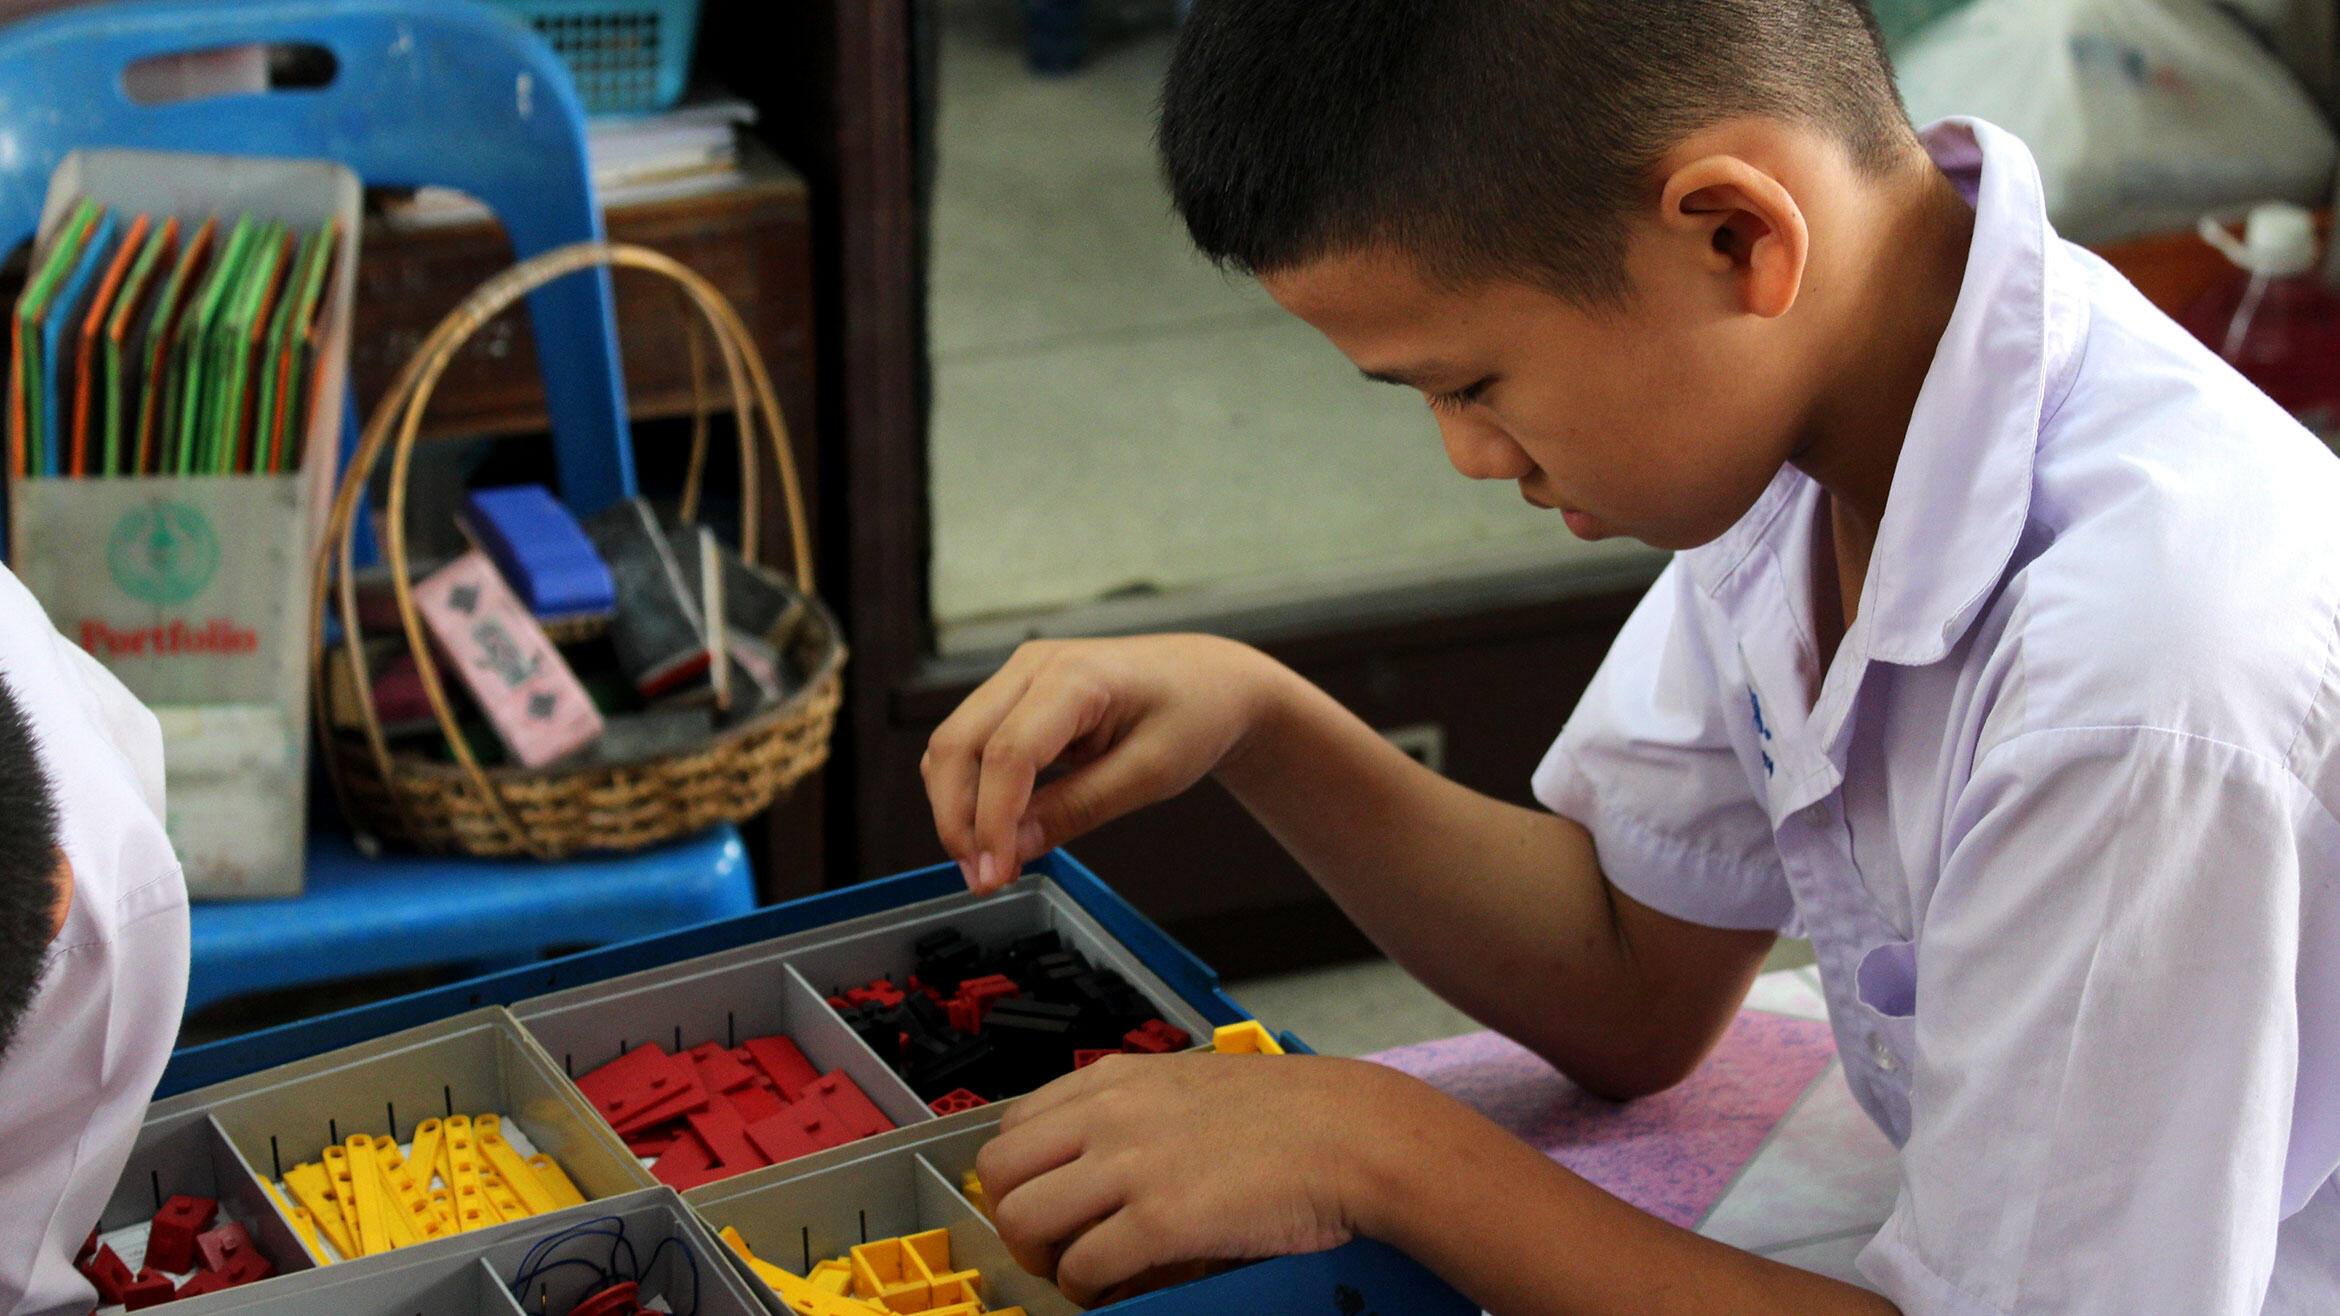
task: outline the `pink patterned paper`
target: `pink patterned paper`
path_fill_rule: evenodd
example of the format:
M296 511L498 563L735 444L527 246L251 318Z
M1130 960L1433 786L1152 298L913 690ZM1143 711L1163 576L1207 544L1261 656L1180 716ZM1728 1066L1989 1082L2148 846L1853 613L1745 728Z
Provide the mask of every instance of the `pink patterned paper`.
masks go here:
M1714 1052L1687 1081L1663 1093L1622 1104L1599 1099L1578 1088L1525 1048L1490 1031L1397 1048L1367 1058L1421 1078L1471 1106L1586 1179L1653 1214L1686 1227L1695 1225L1738 1175L1791 1107L1835 1055L1827 1023L1750 1010L1740 1013Z

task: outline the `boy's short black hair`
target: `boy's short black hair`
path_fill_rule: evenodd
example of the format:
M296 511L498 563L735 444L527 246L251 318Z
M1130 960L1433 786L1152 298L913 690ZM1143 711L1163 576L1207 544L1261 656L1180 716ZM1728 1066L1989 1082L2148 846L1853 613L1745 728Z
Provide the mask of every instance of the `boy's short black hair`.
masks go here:
M52 937L63 863L55 798L41 764L34 735L6 680L0 678L0 1056L5 1054L37 989Z
M1685 136L1729 118L1765 115L1833 132L1865 171L1882 175L1910 156L1913 137L1867 0L1197 0L1172 58L1163 94L1159 144L1174 202L1199 247L1217 262L1250 273L1271 273L1370 245L1388 244L1421 262L1433 276L1459 284L1496 276L1518 278L1587 304L1615 303L1628 291L1622 259L1628 211L1651 202L1652 168Z

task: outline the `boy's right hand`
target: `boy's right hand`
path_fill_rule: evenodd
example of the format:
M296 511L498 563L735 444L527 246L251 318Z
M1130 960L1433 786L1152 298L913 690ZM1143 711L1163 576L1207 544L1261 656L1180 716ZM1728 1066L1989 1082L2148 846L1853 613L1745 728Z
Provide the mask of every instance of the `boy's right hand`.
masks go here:
M1166 635L1094 640L1036 641L1023 645L937 729L920 764L942 844L961 865L971 889L985 894L1013 880L1025 862L1126 812L1180 793L1238 753L1283 669L1253 648L1210 635ZM1067 770L1043 785L1038 777L1052 766Z

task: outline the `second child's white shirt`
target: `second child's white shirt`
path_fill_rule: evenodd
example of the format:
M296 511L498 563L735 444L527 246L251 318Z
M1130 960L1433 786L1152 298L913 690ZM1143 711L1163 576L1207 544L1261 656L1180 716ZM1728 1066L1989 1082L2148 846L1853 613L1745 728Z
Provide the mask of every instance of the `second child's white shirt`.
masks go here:
M2034 162L2018 140L1982 122L1954 119L1926 131L1928 148L1978 210L1962 292L1912 418L1855 621L1824 672L1812 637L1814 561L1832 566L1822 490L1789 469L1730 533L1674 561L1637 611L1534 780L1539 800L1591 828L1608 878L1637 901L1702 925L1786 930L1813 939L1849 1083L1902 1153L1899 1203L1859 1265L1910 1316L2340 1313L2340 645L2340 461L2101 262L2053 235Z

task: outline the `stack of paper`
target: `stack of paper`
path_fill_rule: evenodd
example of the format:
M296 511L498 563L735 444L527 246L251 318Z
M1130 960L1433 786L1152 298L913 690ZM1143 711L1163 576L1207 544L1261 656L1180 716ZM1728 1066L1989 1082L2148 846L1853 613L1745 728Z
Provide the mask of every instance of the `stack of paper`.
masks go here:
M737 97L717 96L685 103L661 114L601 116L588 121L588 152L596 195L604 207L692 195L733 186L742 180L736 129L755 123L755 107ZM486 218L488 211L477 200L449 188L425 187L385 207L385 218L399 227L417 228Z
M319 309L340 235L338 222L303 233L275 220L207 218L189 234L176 217L125 214L85 200L35 262L11 324L8 469L18 476L68 478L143 475L275 474L296 466L318 364Z

